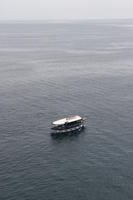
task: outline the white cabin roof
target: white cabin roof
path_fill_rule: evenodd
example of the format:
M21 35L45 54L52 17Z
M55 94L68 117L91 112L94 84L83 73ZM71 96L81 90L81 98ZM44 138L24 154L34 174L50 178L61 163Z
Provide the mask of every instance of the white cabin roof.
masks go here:
M78 115L74 116L66 118L61 119L53 122L52 124L55 125L62 125L66 123L67 122L68 123L80 120L83 119L79 116Z

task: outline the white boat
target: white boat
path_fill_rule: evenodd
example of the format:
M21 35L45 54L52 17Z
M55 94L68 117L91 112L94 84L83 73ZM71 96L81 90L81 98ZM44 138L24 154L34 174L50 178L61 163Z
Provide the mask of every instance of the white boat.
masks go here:
M85 118L79 117L81 116L75 115L77 116L73 116L61 119L53 122L52 125L52 134L58 134L67 133L75 131L79 131L84 128L85 124L84 121L85 123Z

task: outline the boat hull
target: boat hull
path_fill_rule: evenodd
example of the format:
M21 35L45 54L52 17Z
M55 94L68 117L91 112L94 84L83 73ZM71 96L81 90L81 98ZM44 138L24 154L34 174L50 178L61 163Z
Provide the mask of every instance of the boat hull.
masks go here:
M77 132L78 130L78 132L82 130L84 128L84 124L81 124L81 125L74 127L66 129L60 130L52 130L52 134L51 132L52 135L58 135L56 134L60 135L69 133L73 132Z

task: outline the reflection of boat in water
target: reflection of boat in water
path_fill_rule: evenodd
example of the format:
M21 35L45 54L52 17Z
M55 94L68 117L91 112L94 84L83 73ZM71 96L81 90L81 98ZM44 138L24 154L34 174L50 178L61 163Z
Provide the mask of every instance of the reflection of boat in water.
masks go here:
M74 116L66 118L61 119L53 122L52 125L52 134L59 134L68 133L76 131L81 131L84 127L85 118L79 117L81 116L75 115L77 116Z

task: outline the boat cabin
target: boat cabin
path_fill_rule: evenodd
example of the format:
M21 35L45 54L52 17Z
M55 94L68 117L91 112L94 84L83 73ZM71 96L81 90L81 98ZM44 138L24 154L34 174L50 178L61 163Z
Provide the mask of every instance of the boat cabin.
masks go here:
M52 125L52 129L55 130L61 130L70 129L76 127L78 127L83 124L83 120L80 116L76 115L77 116L74 116L66 118L61 119L53 122Z

